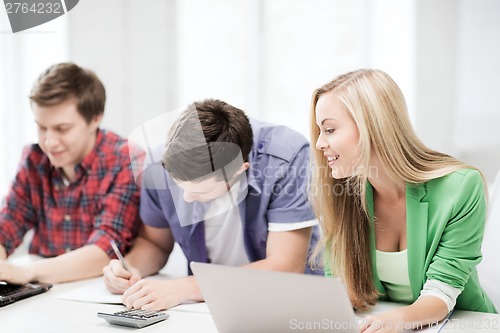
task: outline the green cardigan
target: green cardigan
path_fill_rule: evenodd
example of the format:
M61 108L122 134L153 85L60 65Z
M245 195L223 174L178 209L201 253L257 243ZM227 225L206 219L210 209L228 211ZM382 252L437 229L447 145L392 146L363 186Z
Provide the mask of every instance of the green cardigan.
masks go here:
M457 300L455 308L465 310L496 313L496 309L491 301L480 287L477 272L475 266L482 260L481 247L484 232L486 211L486 202L481 174L477 170L469 169L462 169L440 178L431 180L425 183L415 185L407 184L406 189L407 238L409 276L414 301L418 298L425 282L430 279L441 281L462 291ZM373 187L368 183L366 197L373 230ZM384 300L385 290L377 274L376 269L373 269L374 283ZM375 233L372 231L371 250L372 267L376 267L375 250ZM331 277L331 271L327 263L324 274Z

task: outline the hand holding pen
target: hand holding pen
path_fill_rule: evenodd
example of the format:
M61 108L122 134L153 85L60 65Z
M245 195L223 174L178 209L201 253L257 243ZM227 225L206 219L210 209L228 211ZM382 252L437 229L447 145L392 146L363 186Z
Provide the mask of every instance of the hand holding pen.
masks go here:
M133 267L128 264L121 253L115 241L111 239L110 244L113 250L118 258L118 260L111 260L108 265L103 268L103 276L106 287L109 291L115 294L121 294L131 286L141 279L139 271Z
M115 241L114 240L110 240L110 244L111 244L113 250L120 261L123 267L124 268L128 271L130 272L130 271L126 263L124 258L121 253Z

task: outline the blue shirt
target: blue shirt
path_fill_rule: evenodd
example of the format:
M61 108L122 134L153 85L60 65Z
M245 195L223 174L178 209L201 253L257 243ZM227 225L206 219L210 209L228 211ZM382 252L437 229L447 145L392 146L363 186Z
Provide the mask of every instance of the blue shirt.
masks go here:
M266 248L269 224L289 223L297 223L315 220L315 216L307 198L309 151L309 143L302 135L288 128L251 120L254 142L248 160L250 166L246 173L247 186L244 192L244 196L237 201L243 227L243 237L246 254L251 262L266 259ZM174 186L168 186L173 183L159 162L148 167L143 174L143 185L141 189L141 198L140 213L143 223L151 227L170 228L175 240L181 247L188 261L209 262L206 249L203 217L208 207L205 203L195 202L189 203L182 200L182 191ZM311 236L310 251L316 243L318 238L318 229L315 225ZM149 182L156 182L163 177L165 186L160 189L158 185L150 186ZM311 274L309 264L305 270ZM313 274L321 274L320 270Z

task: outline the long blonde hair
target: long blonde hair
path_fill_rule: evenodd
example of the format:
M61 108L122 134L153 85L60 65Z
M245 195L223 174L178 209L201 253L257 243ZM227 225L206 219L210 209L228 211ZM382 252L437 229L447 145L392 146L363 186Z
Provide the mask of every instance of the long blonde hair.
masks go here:
M440 177L469 166L448 155L429 149L417 137L411 125L403 94L395 82L385 72L369 69L362 69L344 74L314 91L311 108L311 141L314 146L320 136L315 115L316 104L323 94L334 92L355 121L359 132L359 144L360 157L356 175L346 179L333 179L322 150L311 149L311 163L312 177L309 192L311 202L322 229L322 237L312 258L314 262L322 249L326 249L324 261L328 263L333 274L343 279L354 307L364 309L369 305L375 304L379 294L373 282L373 270L370 251L371 227L366 201L367 170L369 170L370 155L374 153L391 179L400 184L416 184Z

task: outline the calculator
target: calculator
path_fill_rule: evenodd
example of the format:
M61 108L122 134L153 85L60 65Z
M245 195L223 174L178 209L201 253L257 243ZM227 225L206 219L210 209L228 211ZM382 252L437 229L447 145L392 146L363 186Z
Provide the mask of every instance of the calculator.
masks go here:
M112 313L97 313L97 316L105 319L108 323L116 325L127 326L137 328L141 328L167 319L169 315L163 312L157 311L149 311L137 309L128 309Z

